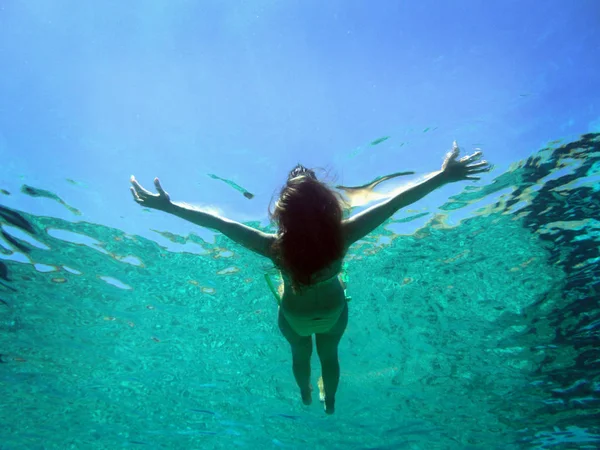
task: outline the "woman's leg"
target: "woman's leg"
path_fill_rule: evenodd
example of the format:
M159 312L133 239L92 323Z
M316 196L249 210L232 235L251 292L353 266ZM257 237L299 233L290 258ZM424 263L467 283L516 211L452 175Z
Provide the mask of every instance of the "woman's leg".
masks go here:
M293 373L301 392L302 400L305 405L309 405L312 401L312 397L310 383L310 378L311 370L310 363L312 352L312 336L301 336L292 329L280 310L278 316L278 324L282 333L291 346L293 362Z
M325 409L327 414L333 414L335 407L335 395L339 384L340 370L338 355L338 345L345 331L348 321L348 308L347 303L342 313L336 324L326 333L322 333L316 334L316 346L322 369L322 377L325 394Z

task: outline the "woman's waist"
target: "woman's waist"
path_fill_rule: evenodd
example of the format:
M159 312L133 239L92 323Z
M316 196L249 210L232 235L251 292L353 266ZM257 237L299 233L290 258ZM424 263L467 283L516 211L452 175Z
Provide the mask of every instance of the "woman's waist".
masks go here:
M345 285L339 276L329 278L328 283L322 283L310 285L303 285L298 288L292 287L291 283L284 281L282 287L282 301L297 302L304 304L314 303L325 304L332 302L336 303L340 301L337 297L344 297Z
M339 289L333 290L326 295L321 295L325 293L320 293L319 297L309 296L305 296L294 294L287 295L284 293L281 304L282 310L286 316L293 316L299 320L312 320L319 318L337 317L344 307L346 303L346 299L343 287L340 286Z
M329 322L331 321L336 322L345 306L345 299L340 305L335 308L330 309L305 311L293 309L293 310L286 308L284 304L281 305L281 311L288 321L297 325L300 324L309 324L317 322Z

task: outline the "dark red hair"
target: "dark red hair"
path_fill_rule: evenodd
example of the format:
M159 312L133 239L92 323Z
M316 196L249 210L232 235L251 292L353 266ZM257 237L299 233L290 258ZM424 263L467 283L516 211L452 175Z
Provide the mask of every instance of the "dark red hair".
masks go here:
M344 252L344 245L342 233L343 205L342 197L325 184L317 179L313 171L298 165L291 171L286 184L282 189L273 211L269 211L271 219L279 225L278 237L273 245L276 264L291 277L294 290L304 285L311 285L313 275L342 257Z

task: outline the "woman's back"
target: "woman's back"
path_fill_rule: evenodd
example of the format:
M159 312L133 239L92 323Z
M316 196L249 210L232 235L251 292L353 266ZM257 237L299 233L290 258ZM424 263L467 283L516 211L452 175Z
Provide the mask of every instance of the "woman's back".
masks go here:
M336 322L345 306L346 300L344 282L339 278L342 267L343 257L326 268L320 271L313 277L316 281L312 284L303 286L297 289L293 289L290 277L283 272L282 277L284 281L281 303L281 311L293 329L299 334L304 336L328 331Z

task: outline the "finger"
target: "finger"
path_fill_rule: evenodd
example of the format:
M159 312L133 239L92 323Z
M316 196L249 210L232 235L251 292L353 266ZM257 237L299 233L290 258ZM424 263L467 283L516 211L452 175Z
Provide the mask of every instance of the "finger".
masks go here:
M485 160L481 161L481 162L468 165L467 168L480 168L484 166L489 166L489 163Z
M460 159L460 162L467 163L475 162L481 158L482 154L481 152L476 152L470 155L467 155Z
M491 168L489 167L484 168L471 170L468 171L469 174L473 174L484 173L489 172Z
M162 187L158 178L155 178L154 181L155 186L158 192L161 196L168 196L167 194Z
M133 176L132 176L130 180L131 183L137 194L142 194L151 195L151 192L148 191L141 186Z
M138 203L142 203L142 201L133 187L130 187L130 190L132 194L134 201L136 201Z
M457 143L457 141L453 141L452 148L448 155L449 158L450 156L453 160L454 159L459 156L460 150L460 149Z
M475 180L480 180L480 177L468 176L466 176L465 179L468 180L472 180L477 181Z
M482 156L483 154L481 151L477 151L467 157L467 161L468 160L472 162L479 160Z

